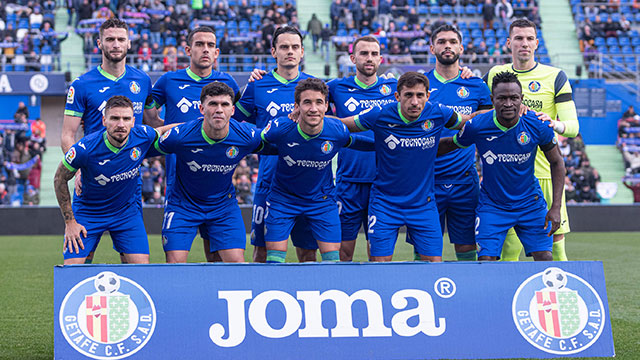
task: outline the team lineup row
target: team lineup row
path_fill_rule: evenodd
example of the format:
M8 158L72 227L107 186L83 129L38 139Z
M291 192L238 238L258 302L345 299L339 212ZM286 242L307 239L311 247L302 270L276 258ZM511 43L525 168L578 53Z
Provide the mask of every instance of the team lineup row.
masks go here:
M409 239L421 260L442 261L442 231L445 221L459 260L474 260L479 249L480 260L499 259L507 230L514 225L527 252L537 260L549 260L563 242L561 235L549 236L561 225L569 231L565 211L561 211L563 163L555 145L554 130L569 137L578 127L562 104L572 107L571 90L563 71L535 63L535 26L524 19L513 23L508 41L514 49L514 64L493 69L483 81L460 72L461 37L457 29L447 25L433 31L431 48L437 59L436 68L427 74L405 73L398 81L377 76L381 49L375 37L361 37L354 42L351 58L356 66L356 76L330 81L327 85L298 70L304 52L300 31L288 25L275 30L271 52L278 66L270 73L254 71L254 79L238 97L238 87L231 76L212 69L217 53L215 34L209 28L197 28L189 36L190 68L163 75L152 88L147 75L125 66L127 44L126 25L115 19L102 24L98 44L103 54L103 64L74 81L67 97L62 145L66 155L56 175L56 191L65 221L65 263L89 262L102 233L109 229L115 246L127 262L148 262L148 243L142 222L137 169L144 156L167 154L167 198L163 226L163 243L168 262L185 262L198 228L204 240L207 260L244 261L244 229L230 179L237 162L249 152L259 152L260 164L251 233L255 261L283 262L290 233L300 261L313 261L318 248L324 261L351 260L358 231L363 224L370 243L370 260L391 261L399 226L407 225ZM474 142L485 166L482 191L478 186ZM72 206L66 184L78 171L76 195ZM336 189L329 162L339 151ZM74 145L74 136L82 122L87 136ZM523 92L526 105L539 112L522 112ZM164 125L156 111L165 106ZM537 80L523 84L532 74ZM521 248L512 251L517 259ZM294 110L293 121L286 116ZM158 129L138 125L143 122Z

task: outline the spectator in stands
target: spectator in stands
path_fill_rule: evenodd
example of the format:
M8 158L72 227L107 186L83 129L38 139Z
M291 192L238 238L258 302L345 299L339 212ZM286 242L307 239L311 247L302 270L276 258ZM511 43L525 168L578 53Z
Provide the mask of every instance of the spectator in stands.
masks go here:
M591 28L591 26L587 25L585 25L582 29L579 42L581 52L585 52L586 45L593 46L594 44L595 37L592 33Z
M149 43L145 41L142 45L138 51L138 61L140 68L141 69L146 72L151 70L152 49L149 47Z
M394 18L402 17L406 17L408 14L409 6L407 0L392 0L391 11L392 14Z
M307 32L312 35L313 53L316 53L319 44L318 43L321 35L322 29L322 22L318 19L316 14L314 13L309 21L307 25Z
M496 6L495 9L495 14L497 18L501 21L505 28L509 20L513 15L513 10L512 6L510 2L505 0L500 0Z
M22 122L21 119L20 114L24 114L25 118L26 118L28 119L29 115L29 111L26 105L23 101L18 102L18 107L14 114L14 121L17 122Z
M640 203L640 182L636 182L624 181L623 183L626 187L632 191L634 200L634 203ZM1 192L0 196L2 196Z
M626 111L623 114L622 118L625 120L632 118L637 118L638 116L636 113L634 108L633 105L630 105Z
M93 14L94 9L89 1L90 0L83 0L81 4L79 4L76 8L76 12L77 14L75 27L79 26L78 25L78 22L83 21L81 20L91 19Z
M331 38L333 34L332 30L329 26L329 24L325 24L325 27L322 29L321 34L321 40L322 38L321 46L321 50L324 55L325 61L328 65L330 58L330 52Z
M625 33L631 30L631 23L626 17L623 13L622 15L621 13L619 22L621 30L621 31Z
M577 203L578 201L577 192L575 187L573 183L570 181L569 177L565 176L565 193L566 203Z
M592 203L596 203L601 201L597 194L594 188L590 187L588 184L584 184L580 190L578 192L578 202Z
M536 26L540 27L542 22L541 17L538 10L538 7L533 7L526 17L531 21L536 24Z
M31 139L32 143L38 143L42 151L46 151L46 124L38 117L31 125L31 130L32 134Z
M10 205L11 201L10 202L10 197L5 184L4 182L0 182L0 206L3 206Z
M493 22L495 18L495 7L492 0L485 0L485 1L482 8L483 20L483 28L484 30L489 29L493 29Z
M378 10L378 19L382 26L384 30L388 29L390 21L391 21L391 0L380 0Z
M604 37L605 35L605 25L601 20L601 19L600 15L596 15L593 22L592 23L591 28L592 32L595 37Z
M163 69L165 72L178 70L177 69L178 63L177 50L175 46L170 46L165 48L163 62Z
M604 24L604 28L605 36L608 37L617 37L622 29L622 28L619 22L615 22L613 21L611 16L610 15L607 19L606 23Z

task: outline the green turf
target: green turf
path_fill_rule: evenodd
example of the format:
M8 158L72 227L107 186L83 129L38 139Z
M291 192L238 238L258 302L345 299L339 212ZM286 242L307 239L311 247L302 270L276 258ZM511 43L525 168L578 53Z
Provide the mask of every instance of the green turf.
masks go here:
M53 355L53 266L62 262L61 236L7 236L0 239L0 359L51 359ZM640 267L637 256L639 233L573 233L568 235L567 252L571 260L602 260L604 264L611 318L617 358L633 360L640 358L640 342L637 337L640 332L640 308L638 300L640 296ZM105 238L96 252L95 262L118 263L119 259L117 253L110 249L110 240ZM164 257L159 236L150 236L151 262L164 262ZM402 241L398 241L395 260L413 260L412 249ZM204 261L201 241L196 240L189 258L190 263ZM366 261L365 241L358 241L355 261ZM445 245L444 260L455 260L451 245ZM295 262L295 253L291 248L287 255L287 262ZM249 260L251 254L248 250L245 257Z

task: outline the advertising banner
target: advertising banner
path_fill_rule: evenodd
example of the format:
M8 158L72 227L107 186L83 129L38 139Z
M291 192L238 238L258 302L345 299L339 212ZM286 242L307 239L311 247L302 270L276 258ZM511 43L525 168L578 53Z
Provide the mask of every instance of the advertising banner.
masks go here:
M39 73L35 72L21 73L14 73L9 72L5 73L0 73L0 95L8 94L15 95L65 95L67 90L66 88L65 77L63 73Z
M54 267L55 358L134 359L244 359L261 358L348 359L529 358L615 356L602 262L443 263L435 264L414 262L381 264L282 264L90 265Z

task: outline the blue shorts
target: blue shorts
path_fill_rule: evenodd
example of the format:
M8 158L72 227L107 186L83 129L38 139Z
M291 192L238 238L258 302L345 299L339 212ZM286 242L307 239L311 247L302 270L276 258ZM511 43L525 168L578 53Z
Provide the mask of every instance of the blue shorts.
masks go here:
M475 223L475 212L478 202L479 188L476 180L471 184L435 184L435 196L439 214L441 230L444 234L445 220L450 242L454 244L475 245L474 227Z
M224 204L213 211L205 212L173 204L168 204L165 209L162 230L162 238L164 251L184 250L189 251L198 229L203 227L210 236L210 252L228 249L245 249L246 237L244 224L240 210L235 199L231 199L228 204Z
M363 227L368 238L367 230L368 228L368 211L371 183L362 183L340 182L336 184L337 201L339 210L342 235L342 241L351 241L357 238L361 226Z
M372 196L369 208L369 239L371 256L392 256L394 250L399 228L403 226L407 226L407 233L419 254L427 256L442 256L443 243L437 208L434 200L429 197L423 206L401 209L378 198Z
M264 233L265 221L267 214L266 200L269 193L269 189L257 189L254 195L251 228L251 243L253 246L266 247ZM318 249L317 243L313 237L309 226L304 218L298 218L291 230L291 238L294 246L303 249L314 250Z
M82 238L85 249L79 249L79 253L71 252L68 249L64 254L64 259L86 257L97 248L102 235L105 231L109 231L111 237L113 242L113 249L120 253L131 254L149 254L149 245L141 211L137 206L133 206L126 209L123 213L113 217L104 218L84 215L78 212L75 216L78 224L83 225L87 231L87 237Z
M299 219L304 218L310 230L310 235L318 241L337 243L341 242L340 227L340 222L337 205L332 198L322 202L304 203L295 203L271 196L267 202L267 215L265 219L265 241L270 242L276 242L288 239L294 225Z
M550 228L544 229L547 210L545 200L542 197L534 206L523 209L506 211L490 203L480 203L476 212L476 240L479 249L478 256L485 256L500 257L504 241L508 230L513 226L522 244L527 256L531 256L531 252L546 251L552 251L553 237L547 235Z

